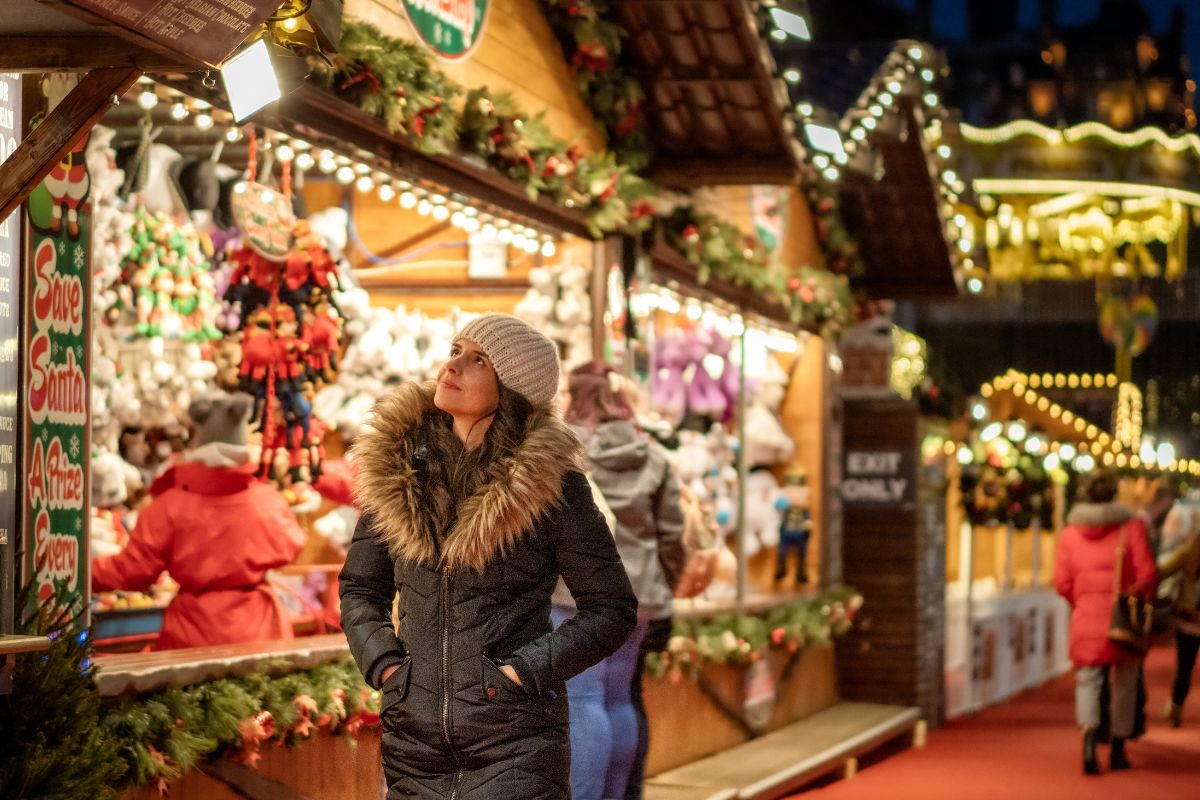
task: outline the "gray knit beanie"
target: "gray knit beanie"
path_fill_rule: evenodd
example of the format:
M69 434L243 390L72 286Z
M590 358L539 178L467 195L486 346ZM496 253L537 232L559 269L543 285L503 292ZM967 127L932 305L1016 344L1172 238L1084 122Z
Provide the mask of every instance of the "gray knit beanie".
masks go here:
M500 382L509 389L521 395L535 407L544 407L550 405L558 391L560 370L557 347L552 341L526 322L508 314L486 314L468 323L454 339L466 339L476 344L490 360Z

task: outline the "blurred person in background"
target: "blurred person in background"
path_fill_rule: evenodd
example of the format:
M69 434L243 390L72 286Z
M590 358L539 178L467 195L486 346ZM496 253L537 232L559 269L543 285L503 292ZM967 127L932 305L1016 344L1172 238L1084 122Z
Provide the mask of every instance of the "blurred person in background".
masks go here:
M572 760L571 780L574 800L598 800L624 797L639 741L637 714L631 699L631 687L641 681L639 651L648 626L672 618L674 588L682 575L686 557L683 540L684 522L679 499L679 487L663 448L636 426L634 410L613 369L597 361L576 369L571 375L566 419L583 441L589 473L615 518L614 540L638 600L638 623L634 632L614 654L567 682L570 705ZM556 626L571 618L574 612L561 601L553 608Z
M1144 522L1127 506L1117 502L1118 478L1107 470L1096 470L1080 479L1075 502L1057 546L1054 577L1055 588L1072 606L1070 626L1070 657L1076 668L1076 718L1083 732L1083 770L1088 775L1100 774L1096 750L1102 703L1110 704L1111 735L1110 769L1119 770L1130 768L1124 745L1135 729L1138 678L1141 656L1116 646L1108 637L1116 592L1137 594L1149 600L1155 590L1155 567ZM1111 669L1111 703L1103 692L1104 674ZM1120 586L1114 586L1120 568Z

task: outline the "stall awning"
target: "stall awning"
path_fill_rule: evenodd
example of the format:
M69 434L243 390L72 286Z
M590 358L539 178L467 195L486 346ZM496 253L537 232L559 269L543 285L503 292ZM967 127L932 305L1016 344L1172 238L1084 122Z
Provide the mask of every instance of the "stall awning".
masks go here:
M797 180L803 150L795 139L786 87L776 76L775 63L758 30L752 5L741 0L615 0L613 4L618 20L628 33L625 53L642 82L647 96L647 115L657 150L651 177L665 185L678 188L738 184L791 184Z

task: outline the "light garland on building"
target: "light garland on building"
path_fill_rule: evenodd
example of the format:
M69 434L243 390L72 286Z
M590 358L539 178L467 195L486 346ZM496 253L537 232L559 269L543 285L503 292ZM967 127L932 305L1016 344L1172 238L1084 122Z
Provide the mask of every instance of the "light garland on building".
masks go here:
M963 123L959 126L965 140L989 145L1004 144L1022 136L1035 136L1052 145L1077 142L1090 138L1098 138L1110 144L1125 148L1135 148L1154 143L1172 152L1179 153L1190 151L1200 158L1200 136L1190 133L1172 137L1159 128L1146 127L1130 132L1121 132L1095 121L1084 122L1064 129L1052 128L1032 120L1017 120L998 127L984 128Z

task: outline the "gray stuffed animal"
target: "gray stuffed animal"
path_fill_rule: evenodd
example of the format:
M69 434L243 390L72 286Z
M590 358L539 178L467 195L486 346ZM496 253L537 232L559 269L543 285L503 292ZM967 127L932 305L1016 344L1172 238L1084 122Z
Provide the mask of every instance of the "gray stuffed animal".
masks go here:
M243 446L247 445L247 427L254 401L251 396L243 393L230 393L218 392L195 399L188 408L188 415L194 426L194 432L189 444L191 450L214 442Z

